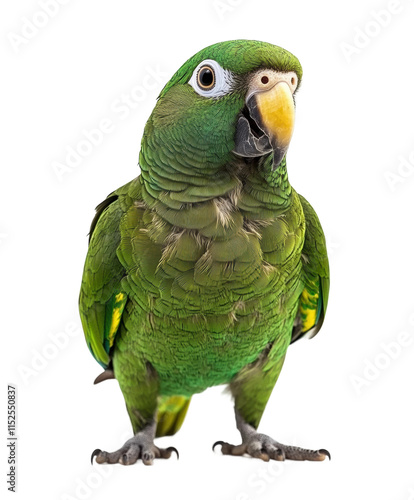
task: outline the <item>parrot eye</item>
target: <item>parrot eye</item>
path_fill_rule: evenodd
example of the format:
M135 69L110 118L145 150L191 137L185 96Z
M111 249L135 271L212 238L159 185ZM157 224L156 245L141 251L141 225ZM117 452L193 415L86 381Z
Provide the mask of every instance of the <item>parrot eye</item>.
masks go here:
M227 94L232 91L233 75L230 71L223 69L215 60L203 60L195 69L190 80L188 82L199 95L207 97L220 97Z
M209 66L202 66L198 72L197 77L197 82L199 86L202 90L209 90L214 87L215 81L215 74L213 69Z

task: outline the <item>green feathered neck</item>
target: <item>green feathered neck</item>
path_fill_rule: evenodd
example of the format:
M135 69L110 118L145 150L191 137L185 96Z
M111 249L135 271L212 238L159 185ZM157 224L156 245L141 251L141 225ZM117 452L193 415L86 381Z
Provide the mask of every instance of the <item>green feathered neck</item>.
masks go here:
M197 213L202 214L204 209L217 200L228 200L246 216L252 219L269 218L285 211L290 205L292 189L288 177L285 158L277 169L273 170L273 154L247 162L232 153L228 153L227 160L220 166L206 165L188 144L181 154L171 152L162 141L158 141L156 134L144 134L140 156L142 195L146 204L168 219L167 214L180 213L180 222L175 218L178 226L197 228Z

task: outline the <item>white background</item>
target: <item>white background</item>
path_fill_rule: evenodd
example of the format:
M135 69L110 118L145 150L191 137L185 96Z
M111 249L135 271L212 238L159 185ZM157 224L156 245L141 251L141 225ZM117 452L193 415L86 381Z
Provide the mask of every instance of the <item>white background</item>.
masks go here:
M408 500L414 498L413 421L414 340L413 265L414 168L408 162L414 162L413 116L414 112L413 28L414 2L406 0L389 5L385 0L359 1L297 0L293 2L240 0L204 1L66 1L53 16L45 17L37 0L1 3L1 202L0 221L2 368L2 496L6 489L6 383L11 382L18 386L18 496L23 499L160 498L239 500L278 498ZM259 428L282 442L314 448L326 447L333 454L331 463L266 463L246 458L224 457L210 447L218 439L239 443L230 399L219 387L194 397L183 429L176 436L158 441L179 448L181 460L156 461L152 467L90 466L89 458L93 448L117 449L129 435L130 426L117 381L92 386L100 368L89 353L80 330L77 301L90 224L95 206L113 190L138 175L137 159L142 131L161 88L186 59L210 43L237 38L259 39L283 46L299 57L305 71L297 101L297 124L287 159L291 184L311 201L322 221L328 241L331 265L331 296L325 325L315 340L297 342L291 349ZM112 123L111 131L70 171L59 177L53 167L85 138L82 131L97 128L103 118ZM120 98L135 94L134 108L118 109ZM24 18L46 26L32 29L31 38L18 39L30 30ZM384 8L395 12L381 17L384 27L374 18ZM163 73L156 81L146 76L152 72ZM346 58L344 42L355 48ZM371 33L364 40L361 29Z

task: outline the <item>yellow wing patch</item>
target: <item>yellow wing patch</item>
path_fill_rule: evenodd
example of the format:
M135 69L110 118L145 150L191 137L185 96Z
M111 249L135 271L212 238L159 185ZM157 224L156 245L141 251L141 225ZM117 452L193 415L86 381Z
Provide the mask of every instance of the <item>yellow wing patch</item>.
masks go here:
M312 292L305 287L301 295L300 300L299 312L302 320L303 332L305 332L309 330L315 326L317 319L318 308L319 294L319 290L315 282L312 282L312 285L316 285Z
M109 332L108 333L109 347L111 348L113 345L116 333L118 329L122 315L123 310L126 302L127 296L125 293L120 292L115 296L112 315Z

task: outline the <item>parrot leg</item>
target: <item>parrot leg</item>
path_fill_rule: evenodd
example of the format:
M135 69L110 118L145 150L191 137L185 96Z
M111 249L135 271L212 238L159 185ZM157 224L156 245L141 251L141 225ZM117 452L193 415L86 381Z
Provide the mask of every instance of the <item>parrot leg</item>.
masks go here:
M267 461L271 459L281 461L286 459L297 460L321 461L330 456L329 452L324 449L314 451L281 444L270 437L256 431L269 398L283 366L286 348L275 342L274 344L268 346L254 363L245 367L234 379L229 386L235 401L235 410L237 427L242 437L242 442L239 446L219 441L213 445L213 449L220 443L222 454L240 456L245 454Z
M286 459L301 461L305 460L312 461L322 461L327 457L331 458L329 453L326 449L310 450L281 444L265 434L258 433L255 428L246 422L236 409L236 417L237 427L241 434L242 440L242 444L238 445L233 445L220 441L216 442L213 446L213 450L216 445L221 445L221 452L225 455L230 455L239 456L247 454L254 458L259 458L265 461L273 460L282 461Z
M176 453L178 458L178 451L172 447L163 449L153 445L157 426L157 405L159 390L159 382L158 377L154 369L140 357L139 353L134 355L130 348L127 355L118 347L113 357L114 372L121 388L133 429L134 435L131 439L127 440L121 448L111 453L97 449L92 453L91 462L96 456L96 462L101 464L106 463L112 464L119 463L123 465L130 465L136 463L139 458L146 465L152 465L154 458L170 458L172 451Z
M156 426L156 422L154 421L145 427L125 443L121 448L114 452L108 452L97 449L92 453L91 462L93 462L93 458L96 457L96 462L100 464L110 463L111 464L119 463L123 465L130 465L135 463L140 458L145 465L152 465L154 458L163 458L168 459L174 451L179 456L178 452L173 446L165 449L159 448L154 445L153 441L155 436Z

